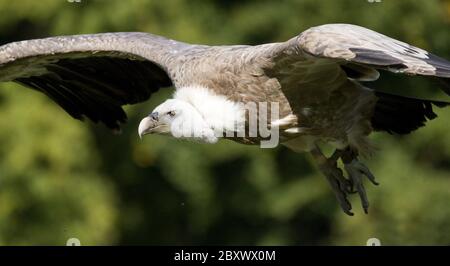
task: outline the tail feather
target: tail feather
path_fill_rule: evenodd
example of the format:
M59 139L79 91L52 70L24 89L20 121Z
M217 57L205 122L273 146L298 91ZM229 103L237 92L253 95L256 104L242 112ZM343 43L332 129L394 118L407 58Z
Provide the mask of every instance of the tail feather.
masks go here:
M425 125L427 121L436 118L437 116L433 111L433 105L442 108L450 105L448 102L438 101L419 99L401 96L380 92L375 92L375 94L378 98L372 118L371 123L375 131L385 131L391 134L407 134Z

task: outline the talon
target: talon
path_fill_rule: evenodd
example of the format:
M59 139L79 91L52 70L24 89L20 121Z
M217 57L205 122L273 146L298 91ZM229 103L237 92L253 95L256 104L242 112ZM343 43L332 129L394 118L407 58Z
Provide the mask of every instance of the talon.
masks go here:
M363 182L363 175L367 177L373 184L378 185L378 184L375 180L375 178L368 168L363 164L355 159L354 159L349 163L343 165L348 175L351 182L358 193L360 197L362 206L366 214L368 213L369 203L366 191Z
M320 171L324 174L334 193L336 198L338 201L341 208L347 215L351 216L355 215L350 211L352 208L351 204L347 198L348 192L351 188L350 181L344 177L343 172L340 168L337 167L337 161L339 158L341 151L336 151L330 158L326 158L322 153L318 147L311 152L314 157L318 163Z
M375 176L373 175L368 167L363 164L359 162L358 162L356 166L371 182L371 183L375 185L379 185L379 183L375 180Z
M366 191L363 182L364 176L366 176L369 181L375 185L379 185L371 171L362 163L357 160L358 152L349 148L345 150L336 150L330 158L325 157L316 144L316 147L310 151L317 163L320 169L327 179L343 211L348 215L352 216L354 214L350 211L352 208L351 204L346 197L351 193L358 193L363 209L366 214L368 213L369 203ZM343 171L337 166L337 159L341 159L344 164L344 168L348 175L348 179L343 175Z
M351 204L348 200L346 191L342 182L348 182L343 175L342 170L330 164L325 164L320 167L322 172L325 176L331 187L343 211L348 215L352 216L354 214L350 211L352 208Z

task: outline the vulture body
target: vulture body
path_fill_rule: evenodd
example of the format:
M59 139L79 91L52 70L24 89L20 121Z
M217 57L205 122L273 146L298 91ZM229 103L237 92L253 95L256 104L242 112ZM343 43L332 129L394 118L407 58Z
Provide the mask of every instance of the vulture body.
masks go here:
M369 205L362 181L363 175L376 184L373 175L358 159L359 154L369 154L372 148L366 137L375 130L398 134L406 134L424 125L426 121L435 118L432 106L447 107L447 102L404 97L370 90L361 83L379 79L381 69L400 74L434 77L450 84L450 62L431 54L426 51L359 26L346 24L329 24L311 28L285 42L249 46L245 45L219 46L193 45L146 33L110 33L56 37L16 42L0 46L0 81L13 81L46 94L74 118L81 119L85 117L116 130L127 118L121 106L145 101L160 88L174 86L176 90L173 98L163 103L140 122L139 135L158 133L181 137L178 126L187 124L195 139L210 143L218 141L217 131L225 137L246 144L259 144L268 137L249 134L252 116L260 117L262 112L248 112L241 105L252 103L276 103L278 114L265 120L267 128L276 128L281 144L297 152L310 152L330 184L344 212L351 215L351 206L347 199L348 195L356 190L360 196L365 212ZM329 159L323 155L318 146L321 141L336 147L336 151ZM337 166L338 159L343 161L347 176ZM445 92L450 93L449 86L442 86ZM242 134L225 135L229 131Z

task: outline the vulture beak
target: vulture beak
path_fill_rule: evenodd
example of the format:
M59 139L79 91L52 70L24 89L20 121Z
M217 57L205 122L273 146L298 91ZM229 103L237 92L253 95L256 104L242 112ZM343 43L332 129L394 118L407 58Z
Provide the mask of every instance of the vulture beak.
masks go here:
M141 121L138 127L138 133L140 138L142 139L143 136L147 134L150 134L152 130L157 122L158 121L154 120L149 116L141 120Z
M143 136L147 134L158 133L167 133L168 125L160 123L158 117L158 113L156 112L152 112L152 113L143 119L141 121L138 127L138 133L141 140Z

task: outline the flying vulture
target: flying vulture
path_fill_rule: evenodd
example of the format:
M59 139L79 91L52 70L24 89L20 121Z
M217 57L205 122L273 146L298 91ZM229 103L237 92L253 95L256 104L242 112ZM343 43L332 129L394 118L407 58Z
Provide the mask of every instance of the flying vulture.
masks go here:
M199 142L216 143L221 136L241 143L258 145L269 137L261 134L250 134L255 121L278 134L279 142L296 152L310 152L329 183L343 211L352 216L351 205L347 198L350 193L359 193L364 211L368 210L369 204L362 181L366 176L372 183L377 184L372 173L358 158L373 151L367 137L372 131L381 131L393 134L408 134L436 117L432 107L445 107L450 103L396 95L367 88L363 83L378 80L381 70L402 74L432 77L450 84L450 62L431 54L426 51L359 26L346 24L329 24L311 28L286 42L272 43L253 46L245 45L213 46L189 44L146 33L109 33L55 37L9 43L0 47L0 81L12 81L44 93L76 119L86 118L116 130L126 121L126 115L121 106L145 101L161 87L176 87L173 97L160 104L141 121L138 130L140 136L153 133L169 135L179 138L191 138ZM320 151L319 143L330 144L336 151L328 158ZM254 112L246 108L251 104L270 103L270 112L258 109ZM342 160L344 172L337 165L338 160ZM443 90L450 95L450 88L444 85ZM258 119L264 115L266 120Z

